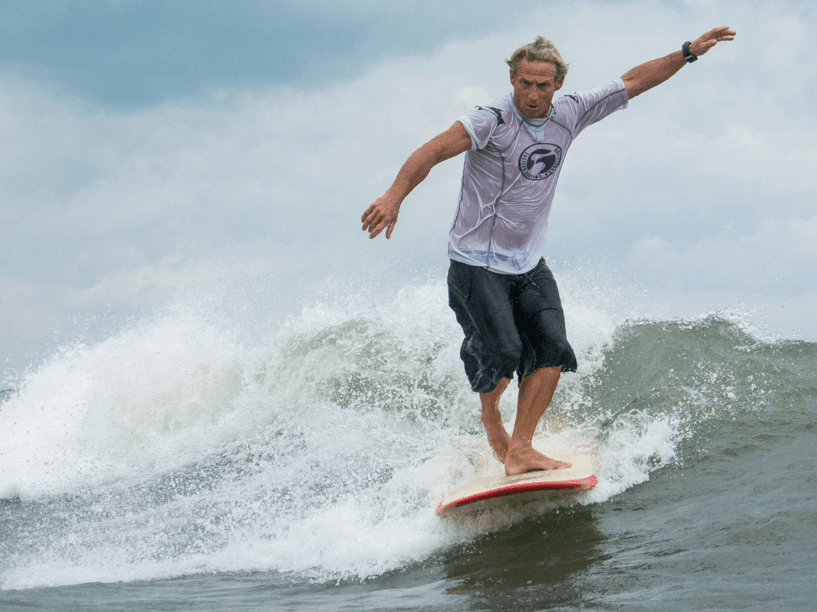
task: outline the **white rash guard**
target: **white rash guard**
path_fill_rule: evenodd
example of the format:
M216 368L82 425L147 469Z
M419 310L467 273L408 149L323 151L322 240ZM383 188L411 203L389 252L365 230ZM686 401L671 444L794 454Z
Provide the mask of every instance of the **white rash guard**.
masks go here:
M553 195L568 147L584 128L627 106L628 98L623 82L619 78L602 87L586 92L562 96L553 104L547 117L538 120L525 118L514 105L512 93L490 106L480 106L459 119L472 139L472 148L466 153L459 201L449 239L449 258L466 264L483 267L498 273L519 274L530 271L541 258Z

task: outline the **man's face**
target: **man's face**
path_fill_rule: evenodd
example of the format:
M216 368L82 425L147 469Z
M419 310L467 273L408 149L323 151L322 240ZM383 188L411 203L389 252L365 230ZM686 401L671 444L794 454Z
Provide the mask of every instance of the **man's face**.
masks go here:
M555 92L563 86L564 76L556 80L556 65L551 62L533 62L522 59L515 75L511 69L510 79L514 89L514 102L520 112L528 118L541 118L545 116L550 108Z

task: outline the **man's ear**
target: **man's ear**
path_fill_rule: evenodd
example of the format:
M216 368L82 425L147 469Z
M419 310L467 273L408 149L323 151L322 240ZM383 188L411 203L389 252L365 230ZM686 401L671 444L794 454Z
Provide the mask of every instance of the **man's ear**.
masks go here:
M564 83L565 77L564 75L563 75L555 81L555 90L557 90L561 89Z

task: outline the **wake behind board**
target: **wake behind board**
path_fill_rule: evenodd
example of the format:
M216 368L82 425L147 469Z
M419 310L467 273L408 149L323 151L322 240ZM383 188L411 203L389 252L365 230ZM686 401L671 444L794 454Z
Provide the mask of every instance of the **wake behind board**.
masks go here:
M598 483L593 473L592 457L585 453L548 451L548 456L571 464L570 468L546 471L535 471L510 477L499 475L481 478L445 497L436 509L436 514L442 517L480 509L493 507L512 501L526 501L578 492L591 489Z

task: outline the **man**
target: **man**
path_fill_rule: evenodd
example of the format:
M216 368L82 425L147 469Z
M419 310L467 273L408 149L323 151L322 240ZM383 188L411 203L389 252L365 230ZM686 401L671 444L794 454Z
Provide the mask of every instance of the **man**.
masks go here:
M732 41L736 31L719 26L667 56L642 64L609 84L589 92L564 96L553 103L554 94L563 86L568 67L552 43L541 37L517 50L508 61L513 93L490 106L478 107L413 153L402 167L392 186L362 216L363 230L373 239L385 229L387 239L391 237L403 199L425 178L434 165L467 151L460 198L449 240L449 302L466 336L460 352L473 390L480 393L483 420L489 443L510 476L534 470L549 470L568 466L533 449L532 440L537 426L553 396L562 371L576 371L576 358L566 338L564 317L556 284L541 255L553 193L567 148L582 129L627 105L629 100L664 81L722 41ZM511 436L502 423L498 402L516 370L519 380L517 415Z

